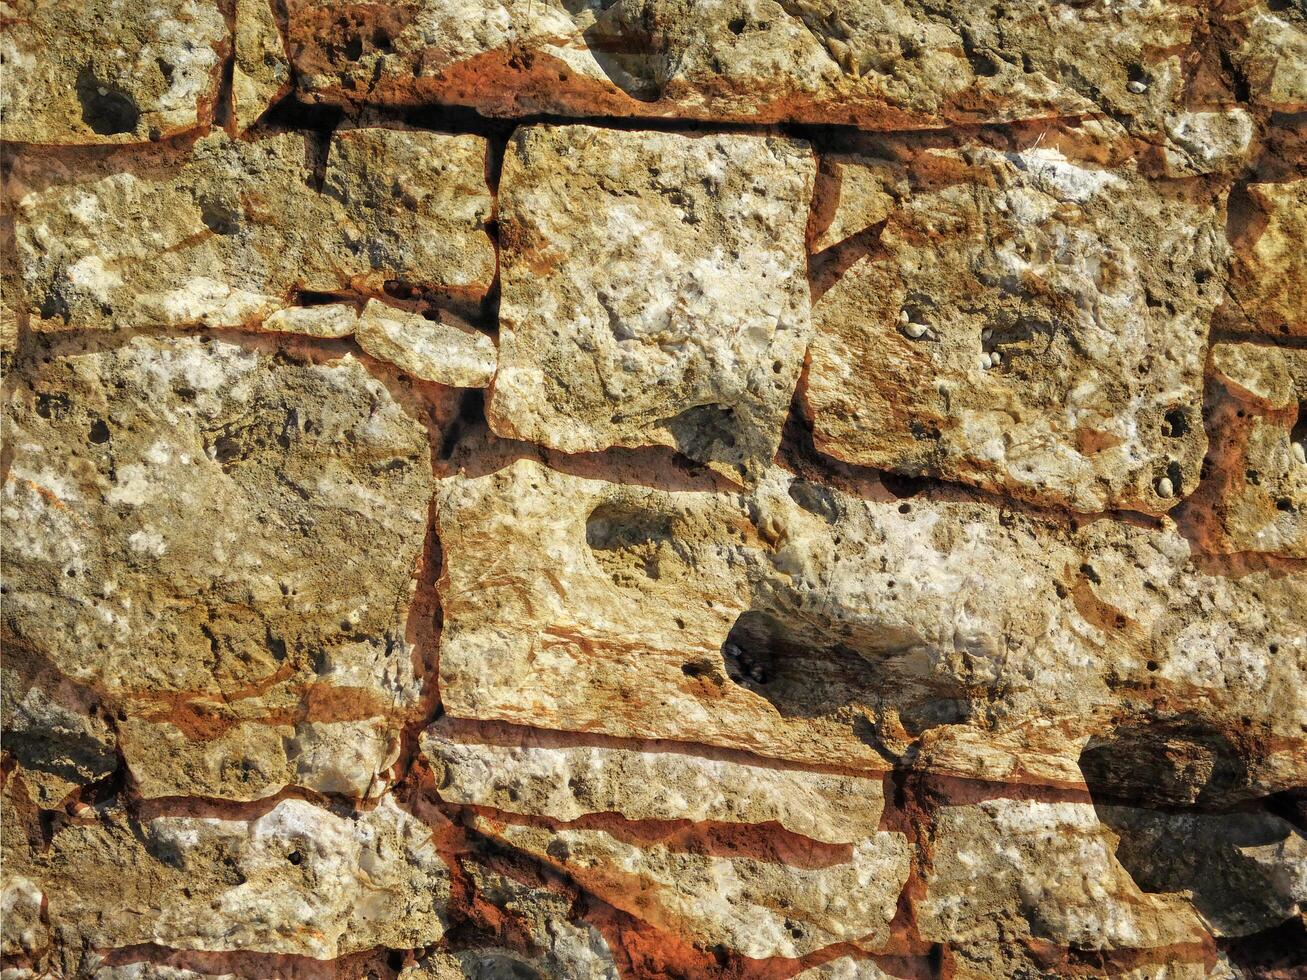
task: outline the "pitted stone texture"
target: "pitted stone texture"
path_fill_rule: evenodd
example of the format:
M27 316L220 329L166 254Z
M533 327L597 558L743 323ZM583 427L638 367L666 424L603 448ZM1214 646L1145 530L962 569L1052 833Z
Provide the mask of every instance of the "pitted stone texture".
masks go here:
M929 474L1080 511L1126 508L1160 514L1196 486L1206 443L1200 420L1203 364L1211 313L1220 297L1225 256L1223 200L1203 184L1147 182L1128 164L1110 169L1072 162L1053 144L1009 150L981 146L921 151L904 164L911 191L888 216L877 245L846 268L833 269L813 313L817 326L806 393L817 449L842 460L912 474Z
M32 705L72 687L113 715L128 766L143 796L196 795L252 800L294 785L358 798L398 753L399 728L422 705L429 612L413 600L414 578L423 552L432 475L424 412L396 385L389 390L349 355L317 362L291 350L192 337L168 340L137 336L114 346L66 340L29 362L9 407L8 434L15 452L2 497L7 534L4 621L7 666L34 673L32 693L14 692ZM80 739L90 780L103 746L92 714Z
M235 120L238 130L244 131L256 122L276 100L289 91L291 83L290 69L280 32L272 11L271 0L234 0L235 9L234 58L232 73L232 99Z
M1206 421L1211 441L1204 481L1183 512L1185 519L1201 532L1204 547L1223 553L1256 552L1307 559L1307 352L1248 343L1224 343L1215 346L1210 357Z
M90 173L46 173L34 162L44 186L17 195L17 250L32 315L48 329L251 326L292 302L297 291L330 292L350 289L380 294L390 280L461 297L483 296L495 272L494 250L484 228L492 203L484 172L486 144L482 137L380 129L340 131L332 137L322 193L313 190L309 144L301 134L283 134L247 143L216 134L203 138L181 159L166 159L164 168L106 158Z
M326 959L379 946L404 948L433 944L442 936L449 894L448 868L437 851L431 829L386 799L371 811L342 817L300 800L284 800L262 815L248 820L168 815L140 821L113 807L57 830L46 850L31 849L11 836L6 839L6 868L24 876L44 890L50 931L68 951L92 947L108 949L151 943L174 949L282 953Z
M871 490L861 498L773 472L750 494L658 490L652 474L626 473L627 487L559 472L520 460L482 477L449 477L437 490L437 523L443 551L441 697L449 715L633 738L666 738L746 750L770 757L878 771L907 758L917 767L988 779L1079 785L1081 748L1092 735L1129 748L1133 731L1183 718L1238 769L1206 790L1206 798L1228 801L1300 784L1307 767L1302 725L1307 723L1307 584L1300 577L1256 573L1233 579L1198 572L1183 537L1099 521L1076 533L984 504L924 496L901 501ZM1147 761L1122 752L1137 770Z
M620 830L542 828L477 817L478 828L553 865L614 906L654 926L684 936L705 947L721 946L753 958L800 956L839 942L860 942L873 949L886 943L899 892L908 877L908 846L900 834L882 833L853 847L838 861L825 855L813 860L798 849L778 847L775 855L716 854L700 848L707 843L689 835L688 841L626 839Z
M1231 240L1234 252L1230 287L1233 309L1227 311L1235 328L1255 331L1273 336L1307 336L1307 260L1301 244L1307 237L1307 178L1277 183L1255 183L1247 185L1244 209L1235 213L1241 222Z
M961 947L991 948L1000 956L1024 942L1040 941L1087 950L1142 949L1200 942L1209 935L1200 918L1183 896L1144 893L1114 855L1115 837L1098 819L1093 806L1082 803L1053 803L1019 800L993 800L973 805L944 807L939 811L929 845L930 859L923 871L924 892L914 905L922 938ZM1004 975L997 963L992 975Z
M212 0L12 0L0 8L4 31L0 45L6 80L0 92L0 112L6 141L40 144L110 144L158 140L208 124L218 95L222 62L231 46L222 3Z
M1098 0L1077 6L1038 8L993 4L807 0L625 0L558 5L521 0L468 3L449 0L381 3L338 16L329 0L294 0L289 5L290 45L305 96L344 102L457 103L499 116L547 113L848 124L883 129L1097 113L1128 120L1136 129L1157 131L1161 115L1182 105L1184 57L1203 21L1196 7L1172 0L1125 6Z
M617 813L629 820L688 820L748 824L775 823L787 830L827 843L851 843L875 835L884 807L882 780L708 757L653 744L643 749L606 746L552 745L538 734L528 733L516 740L478 741L444 724L430 727L422 738L423 751L432 765L441 798L449 802L481 806L569 821L594 813Z
M803 234L816 166L806 143L772 137L624 132L581 126L520 128L510 143L500 183L499 217L502 248L501 363L488 413L496 432L575 453L614 446L667 445L734 474L752 477L775 453L810 334Z

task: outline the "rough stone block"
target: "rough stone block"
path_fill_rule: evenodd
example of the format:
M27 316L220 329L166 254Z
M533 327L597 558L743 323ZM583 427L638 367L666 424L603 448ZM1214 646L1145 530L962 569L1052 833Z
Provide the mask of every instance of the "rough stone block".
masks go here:
M6 78L0 96L5 141L40 144L104 144L155 141L205 125L212 119L218 95L222 63L230 48L230 37L221 2L205 0L10 0L0 12L5 29L0 44Z
M69 711L88 710L83 731L69 724L66 744L79 746L72 763L19 753L24 765L80 782L97 779L106 749L99 716L111 716L128 767L143 795L258 799L292 785L362 798L396 758L404 720L422 709L430 626L413 594L424 544L432 475L427 435L417 406L372 377L349 355L323 359L198 337L165 341L138 336L115 346L67 342L16 386L6 424L15 453L4 487L3 508L7 532L4 631L7 662L33 665L19 717L54 719Z
M488 411L498 433L574 453L615 446L666 445L747 478L771 461L810 336L803 241L815 166L806 142L771 137L623 132L583 126L521 128L510 142L500 184L499 220L502 246L501 365Z
M848 462L960 481L1045 504L1092 512L1120 508L1162 513L1195 487L1207 442L1201 422L1202 374L1211 314L1221 295L1225 257L1223 200L1203 184L1145 181L1131 163L1115 169L1077 163L1052 144L1004 150L982 145L914 153L898 178L912 187L891 209L876 240L818 273L817 330L805 394L818 450Z
M330 144L322 192L314 190L309 142L300 134L282 134L255 141L233 140L219 133L202 138L175 167L116 166L110 157L93 174L71 174L17 196L17 252L32 318L46 329L255 326L304 292L358 291L379 296L390 281L459 298L478 298L488 290L495 274L495 253L485 229L492 203L485 176L486 142L478 136L378 129L337 132Z

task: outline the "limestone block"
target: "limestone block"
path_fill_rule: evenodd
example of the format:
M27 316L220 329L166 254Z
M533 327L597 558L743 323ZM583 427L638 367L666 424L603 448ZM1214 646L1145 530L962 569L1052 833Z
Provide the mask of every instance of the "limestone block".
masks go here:
M1091 736L1104 740L1101 754L1149 782L1148 757L1130 747L1173 719L1235 770L1205 789L1205 798L1232 800L1299 784L1307 767L1302 725L1307 723L1307 586L1300 576L1202 574L1180 535L1098 521L1073 534L984 505L948 499L853 496L775 472L748 493L656 489L657 478L629 473L627 484L606 483L519 460L481 475L451 475L437 489L437 522L443 550L441 698L449 715L636 739L663 738L744 750L774 758L879 771L907 756L919 767L985 779L1082 785L1082 750Z
M422 702L426 671L424 601L414 601L414 580L423 551L432 476L423 409L374 378L349 354L316 359L272 346L202 338L156 339L140 336L106 347L71 338L29 364L8 405L7 434L15 453L2 496L6 537L5 658L33 689L16 689L20 715L50 726L72 705L96 703L113 716L122 751L142 794L258 799L291 784L361 798L398 752L399 729ZM93 780L110 748L94 712L80 728L69 722L63 744L77 752L44 767L86 769L77 780ZM25 766L42 767L20 751Z
M1098 806L1099 817L1121 838L1115 854L1137 884L1149 893L1187 893L1216 936L1247 936L1272 928L1299 914L1307 897L1307 841L1289 822L1263 811L1225 813L1177 812L1118 806Z
M503 744L490 740L480 741L440 723L424 732L421 744L436 776L442 800L570 821L595 813L618 813L628 820L684 820L752 824L775 823L787 830L827 843L852 843L876 834L883 808L882 780L718 758L653 745L641 750L609 746L553 746L537 735Z
M392 364L416 378L456 387L484 387L489 384L496 371L496 347L489 337L467 326L440 320L429 320L418 314L390 307L369 299L360 315L355 330L356 340L365 352Z
M99 165L104 173L70 175L17 196L17 257L34 319L48 329L251 326L293 302L297 292L359 291L379 294L391 280L458 297L483 296L494 277L495 255L484 226L492 204L484 173L486 142L477 136L363 128L337 133L332 139L322 192L314 191L307 163L311 150L302 134L282 134L255 141L232 140L219 132L199 140L189 154L169 168L116 166L111 157Z
M660 116L731 121L837 123L879 129L928 127L956 123L1100 113L1127 120L1137 129L1157 131L1164 112L1180 108L1184 95L1183 57L1202 21L1195 7L1172 1L1126 6L1101 1L1045 8L958 2L790 0L626 0L559 4L521 0L468 3L455 0L404 0L353 8L343 17L329 0L293 0L288 5L290 46L305 96L347 103L455 103L498 115Z
M791 863L738 855L721 856L680 849L662 842L633 842L606 830L562 828L555 830L478 818L478 824L504 841L558 867L610 903L653 925L688 937L708 948L719 944L749 957L798 956L840 942L861 942L872 948L885 944L899 894L908 874L908 848L901 835L884 833L852 847L850 856L836 863L803 866L801 854L786 855Z
M806 394L817 449L841 460L911 474L929 474L1053 505L1094 512L1116 507L1162 513L1195 488L1206 444L1201 420L1203 364L1211 314L1220 297L1225 256L1223 201L1196 184L1168 187L1142 179L1131 164L1109 169L1075 163L1054 145L1005 151L985 146L920 151L904 166L913 190L889 213L877 243L836 275L813 308L816 327Z
M1307 108L1307 15L1291 4L1281 4L1266 0L1241 0L1221 10L1221 24L1232 33L1228 48L1231 60L1238 68L1247 87L1247 98L1254 104L1286 113L1300 112Z
M753 476L775 453L810 334L803 239L815 168L807 143L772 137L624 132L583 126L521 128L510 142L500 183L499 217L502 253L501 362L488 414L497 433L576 453L616 446L666 445L739 476Z
M922 937L943 940L959 947L1036 940L1091 950L1136 949L1200 942L1208 934L1200 918L1181 895L1144 893L1114 856L1115 836L1098 820L1092 805L1000 799L965 806L945 806L939 813L931 844L931 861L923 873L925 892L915 906Z
M83 945L108 949L150 943L177 949L282 953L326 959L378 946L410 947L436 943L443 933L449 890L448 869L436 848L430 829L386 798L373 810L346 818L293 798L250 820L171 815L138 821L119 810L106 810L94 819L63 826L44 852L14 847L6 850L6 864L42 887L50 931L73 950Z
M5 27L0 44L6 78L0 94L0 109L6 141L40 144L105 144L156 141L205 125L211 120L218 95L222 62L231 46L222 3L207 0L10 0L0 12Z
M255 123L271 105L291 88L290 67L278 26L274 18L270 0L235 0L234 59L232 81L232 99L237 130L244 131Z

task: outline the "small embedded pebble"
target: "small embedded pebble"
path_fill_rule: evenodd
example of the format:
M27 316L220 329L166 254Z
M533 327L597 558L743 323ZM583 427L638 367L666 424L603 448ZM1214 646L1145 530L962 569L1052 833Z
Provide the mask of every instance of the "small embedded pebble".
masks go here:
M1156 486L1157 496L1164 498L1170 498L1174 496L1174 488L1171 480L1167 477L1163 477L1158 482Z
M909 313L905 310L901 310L899 317L899 322L903 324L909 323L910 319Z
M910 338L914 339L918 339L926 334L928 327L924 324L913 322L906 322L901 328L903 333Z
M1307 465L1307 447L1302 443L1292 443L1292 451L1294 456L1300 465Z
M1145 82L1136 80L1128 82L1127 87L1129 91L1135 94L1141 94L1147 91L1148 86Z

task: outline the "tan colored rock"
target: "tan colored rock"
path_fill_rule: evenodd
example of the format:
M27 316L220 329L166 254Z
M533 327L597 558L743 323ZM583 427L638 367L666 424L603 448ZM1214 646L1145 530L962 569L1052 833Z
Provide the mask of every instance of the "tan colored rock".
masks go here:
M0 951L6 958L31 957L39 953L48 946L50 939L48 927L41 917L41 913L44 896L36 884L24 876L6 874L0 884L0 914L3 918L3 929L0 935Z
M556 867L612 905L655 926L686 937L705 947L720 945L753 958L800 956L836 943L856 941L872 948L885 944L898 897L908 875L908 848L901 835L884 833L854 846L850 856L841 862L802 867L803 855L786 855L791 863L734 855L722 856L685 850L657 841L639 844L599 829L543 828L477 818L478 827Z
M5 141L41 144L96 144L156 141L203 126L211 119L218 94L222 62L231 44L221 4L211 0L10 0L0 12L4 29L0 47L6 78L0 97Z
M815 166L806 143L772 137L625 132L582 126L519 128L509 146L500 183L499 217L502 248L501 363L488 413L496 433L576 453L616 446L667 445L738 476L752 477L774 455L810 334L803 240Z
M510 744L473 740L444 724L430 727L422 737L422 750L432 765L442 800L570 821L593 813L617 813L628 820L685 820L751 824L774 823L794 833L829 843L853 843L876 834L883 809L882 780L715 758L653 745L646 749L599 746L556 746L532 733Z
M906 756L918 767L991 780L1080 785L1082 749L1090 735L1130 748L1131 726L1167 725L1174 714L1192 718L1200 739L1219 738L1243 769L1205 794L1226 801L1298 784L1306 771L1307 582L1261 573L1233 579L1198 572L1180 536L1098 521L1075 534L983 504L929 497L853 496L774 471L749 494L661 490L653 473L626 472L627 486L570 475L522 459L481 476L447 477L437 491L437 522L443 550L441 698L450 716L637 738L672 739L745 750L774 758L879 771ZM1146 761L1123 753L1142 779Z
M94 819L62 827L45 852L8 847L5 863L43 889L50 929L67 948L112 948L154 943L175 949L285 953L325 959L377 946L412 947L435 943L442 936L449 893L448 869L436 849L431 830L387 799L370 811L343 818L301 800L284 800L263 815L248 820L165 815L140 822L118 810L104 810Z
M1246 343L1223 343L1213 347L1209 369L1207 424L1212 443L1206 462L1206 478L1184 513L1186 521L1201 531L1205 548L1224 553L1256 552L1307 559L1307 407L1307 352Z
M1253 183L1246 186L1250 210L1232 241L1234 252L1231 274L1230 292L1235 304L1231 314L1237 327L1277 336L1307 336L1307 262L1300 244L1307 238L1307 178L1277 183Z
M868 230L889 217L909 191L903 167L892 161L842 154L829 154L822 157L816 197L813 205L816 236L810 247L815 254Z
M270 0L234 0L235 11L234 56L232 75L232 98L237 129L242 132L255 123L274 102L289 91L291 84L290 67Z
M1210 315L1220 296L1224 251L1222 200L1194 183L1166 187L1142 180L1131 164L1108 170L1070 160L1056 146L1035 146L1009 152L983 146L921 151L905 166L914 191L888 217L877 244L830 282L814 309L816 331L806 394L817 449L841 460L911 474L925 473L1084 512L1123 507L1160 514L1195 487L1206 444L1200 420L1203 366Z
M264 331L295 334L320 339L332 339L353 336L358 324L359 312L354 305L335 303L321 305L288 307L273 312L259 326Z
M431 475L426 413L398 384L387 387L348 355L318 359L270 343L137 337L107 348L70 338L23 365L23 380L9 402L6 432L15 451L2 496L6 541L4 636L7 665L41 665L12 696L30 706L38 728L91 701L113 717L123 754L142 795L257 799L291 785L362 797L398 754L401 727L423 709L430 627L428 601L412 598L425 538ZM65 769L36 751L19 755L24 765L91 782L111 751L92 714L83 733L67 724Z
M496 367L496 349L492 340L484 334L458 323L426 319L421 315L369 300L359 316L355 331L356 340L366 353L392 364L416 378L456 387L486 387L494 376Z
M1266 0L1240 0L1221 10L1221 19L1234 34L1229 49L1230 60L1236 65L1247 88L1247 97L1253 104L1287 113L1307 110L1307 15L1291 4L1281 4Z
M645 0L559 5L527 0L469 3L446 0L377 4L340 17L329 0L294 0L289 5L289 38L302 91L309 97L349 103L456 103L497 115L556 113L592 116L653 116L757 122L786 121L849 124L876 129L912 128L966 122L1104 113L1147 129L1183 99L1182 56L1202 21L1196 8L1174 1L1127 7L1102 2L1040 11L960 2L775 0Z
M1114 856L1115 836L1099 822L1091 805L993 799L976 805L946 806L940 810L930 846L931 858L923 873L924 893L914 906L921 937L958 947L1007 945L1034 940L1085 950L1143 949L1201 942L1208 934L1201 920L1182 895L1144 893Z
M1165 124L1168 138L1162 152L1167 176L1177 177L1237 171L1246 163L1253 146L1256 129L1253 116L1243 108L1189 111L1167 116Z
M17 195L17 250L32 314L51 329L250 326L293 302L296 293L354 290L379 294L390 280L457 296L480 296L488 289L495 271L494 251L484 227L492 203L484 172L486 145L481 137L366 128L337 133L331 142L323 193L312 190L306 138L294 133L250 142L233 140L218 132L202 139L171 168L118 166L108 157L94 174L58 175L48 184Z

